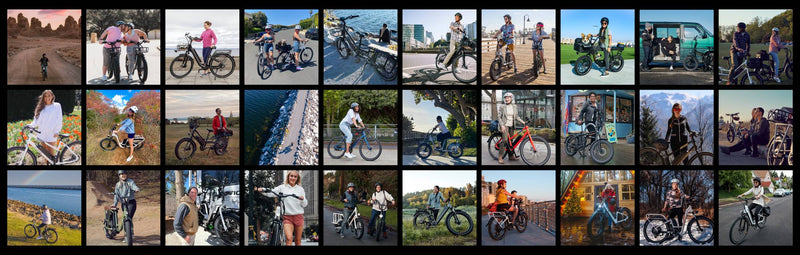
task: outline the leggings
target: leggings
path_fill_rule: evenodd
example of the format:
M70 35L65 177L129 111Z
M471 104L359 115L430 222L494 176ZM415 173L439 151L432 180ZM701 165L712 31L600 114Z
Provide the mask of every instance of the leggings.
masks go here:
M209 64L209 57L212 51L213 50L209 47L204 47L202 51L203 58L204 64L208 66Z

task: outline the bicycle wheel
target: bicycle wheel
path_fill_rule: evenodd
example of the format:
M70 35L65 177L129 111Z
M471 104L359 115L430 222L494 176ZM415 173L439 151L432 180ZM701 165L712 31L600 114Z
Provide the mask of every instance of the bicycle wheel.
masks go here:
M214 146L213 149L215 154L219 156L223 155L225 152L227 145L227 141L224 140L227 138L223 138L221 137L216 139L213 145Z
M134 235L132 221L131 219L125 219L124 221L124 225L125 235L127 243L128 246L132 246L133 244Z
M491 217L488 224L487 225L487 232L490 238L494 240L498 241L503 239L506 231L505 227L501 227L499 222L498 222L496 218L492 217Z
M729 126L728 129L728 131L726 133L726 137L729 142L732 143L735 141L736 136L734 128L733 128Z
M473 222L470 216L466 212L462 211L456 211L446 216L446 224L447 228L452 234L460 236L465 236L471 232L473 228Z
M785 65L783 72L787 77L789 79L793 79L793 63L789 63ZM45 73L45 78L46 76L46 71Z
M415 214L412 222L414 227L422 228L426 228L430 225L429 218L430 218L430 214L426 212L419 212Z
M214 228L217 236L222 240L225 245L230 246L234 246L239 244L239 218L237 214L230 212L225 212L222 217L217 218L214 224ZM225 226L223 228L223 220Z
M528 220L527 218L527 214L523 213L520 213L517 217L515 221L514 220L515 224L514 227L515 227L517 231L521 233L525 231L527 227Z
M425 159L429 157L432 153L432 146L426 143L421 143L417 148L416 152L417 156L423 159Z
M713 69L715 62L715 53L711 52L713 51L708 51L705 55L704 53L703 64L703 71L710 71Z
M478 63L476 58L474 55L470 54L461 53L461 56L458 57L453 64L453 74L457 80L463 83L471 83L477 80L478 75Z
M499 143L502 138L502 135L498 133L495 133L490 136L490 138L487 142L487 148L486 146L489 155L495 160L497 160L500 152L501 151L500 146L501 146Z
M300 53L300 60L302 64L306 64L310 62L312 59L314 55L314 51L309 47L305 47Z
M236 63L234 58L230 55L226 54L218 54L211 57L211 65L210 70L216 77L221 78L226 78L230 76L234 71L236 67Z
M686 71L692 71L696 70L699 65L697 57L693 55L690 55L683 59L683 66Z
M176 144L175 151L175 155L179 160L183 160L191 158L195 152L197 148L195 142L190 138L183 138Z
M385 222L382 220L377 220L379 221L375 224L376 226L375 234L376 240L376 241L380 241L381 238L384 230Z
M578 57L574 64L573 69L576 74L580 76L586 75L591 69L592 67L592 62L589 56L588 55L585 55Z
M729 237L732 244L738 245L744 242L746 238L749 231L750 224L749 224L748 220L743 217L740 217L734 221L730 228Z
M767 161L768 165L783 165L785 161L785 151L789 151L784 148L784 143L774 138L767 144Z
M713 165L713 154L709 152L699 152L691 157L689 161L689 165L692 165L709 166Z
M397 62L395 57L391 56L387 53L383 52L375 59L376 63L375 67L377 71L386 81L390 81L396 79L398 70L397 69ZM382 58L381 57L385 60L379 62L378 58ZM377 64L382 63L384 64Z
M129 143L129 146L133 146L135 151L139 151L140 150L144 147L145 142L144 140L142 141L136 146L134 146L135 145Z
M360 154L365 160L369 161L373 161L377 159L381 155L382 151L382 147L380 142L376 137L366 138L366 141L359 144L359 150Z
M621 71L624 65L624 60L622 56L620 55L613 55L610 60L611 62L609 66L609 71L613 72L617 72Z
M283 52L279 54L277 59L276 62L276 66L278 66L278 68L282 70L286 70L288 68L289 64L292 60L291 61L292 56L287 52Z
M667 220L663 218L655 218L646 220L641 231L644 231L644 237L648 242L655 243L661 243L665 241L667 236L670 232L667 224Z
M137 74L141 85L142 84L143 85L147 79L148 75L148 68L146 60L144 57L144 55L140 55L137 59Z
M551 152L550 144L543 138L538 136L530 136L532 141L523 141L520 146L520 155L525 163L528 165L545 165L549 160Z
M629 230L632 228L633 224L633 214L631 210L626 207L622 207L617 210L621 211L621 216L618 218L625 219L624 221L620 223L621 227L625 230Z
M564 149L565 153L569 156L574 156L572 155L576 154L580 147L578 140L578 135L569 135L565 140L564 145Z
M26 153L26 147L16 146L18 147L12 147L8 149L7 154L7 161L8 165L37 165L37 159L33 152L28 149Z
M489 72L490 76L492 80L496 81L500 75L502 71L500 65L501 65L501 61L499 59L495 59L491 64Z
M687 232L689 233L689 237L696 243L703 244L708 243L713 241L715 236L714 233L714 224L712 220L704 216L695 216L689 223Z
M756 223L759 229L762 229L766 227L767 220L768 216L767 218L765 215L763 219L758 219ZM763 213L763 208L762 211Z
M639 155L639 160L641 165L649 165L653 166L660 165L667 165L667 163L663 157L659 153L655 148L649 147L645 147L640 150Z
M361 239L363 236L365 228L361 218L356 218L354 222L354 225L352 230L353 234L356 239Z
M463 147L459 144L454 143L447 146L447 151L448 153L451 157L456 159L463 155Z
M331 139L328 144L327 149L329 156L334 159L338 159L342 157L345 153L346 150L345 145L346 147L345 139L343 136L339 136Z
M597 213L592 215L587 224L587 235L592 239L596 239L600 238L603 234L604 230L608 225L608 220L601 213Z
M739 83L741 85L764 85L764 81L760 74L757 72L753 71L749 71L747 75L743 75Z
M76 164L81 165L80 158L82 154L82 143L79 141L74 141L67 144L67 147L63 148L59 154L59 159L62 164Z
M532 69L534 77L538 77L541 67L541 60L537 52L533 56L534 60Z
M46 229L44 234L46 242L52 244L52 243L56 243L58 239L58 235L56 231L53 229L47 228L49 229Z
M182 78L187 76L193 69L194 61L190 56L184 53L175 58L171 61L170 68L170 72L173 77L178 78Z
M593 143L590 149L590 153L592 160L599 164L605 164L609 162L613 158L614 154L614 149L611 143L606 140L598 140L594 143Z
M348 47L346 43L343 39L342 37L338 37L334 43L335 48L336 46L337 51L342 58L343 59L347 59L349 56L349 51Z
M37 233L36 225L35 227L33 224L29 224L24 227L24 233L27 238L33 238Z

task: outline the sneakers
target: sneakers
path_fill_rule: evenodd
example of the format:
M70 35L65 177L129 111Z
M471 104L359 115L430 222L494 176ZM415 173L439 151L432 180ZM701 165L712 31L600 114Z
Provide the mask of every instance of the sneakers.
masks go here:
M102 80L104 80L104 81L108 79L107 75L103 74L105 75L102 75Z
M41 236L39 236L35 239L40 240L44 238Z
M670 71L673 71L673 66L670 66Z
M775 76L773 77L774 79L777 83L781 83L781 81L778 76Z
M296 66L296 71L301 71L304 69L298 66Z
M133 158L132 154L131 156L129 156L126 160L126 162L130 162Z
M355 158L355 155L354 155L350 153L345 153L345 154L344 156L348 158Z
M133 80L133 75L131 74L128 75L128 80Z

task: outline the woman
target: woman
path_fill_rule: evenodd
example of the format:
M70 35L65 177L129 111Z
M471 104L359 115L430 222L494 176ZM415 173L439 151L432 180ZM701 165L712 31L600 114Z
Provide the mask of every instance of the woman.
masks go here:
M352 213L359 202L358 195L355 191L355 187L354 183L350 182L347 187L347 189L342 196L342 202L344 203L343 208L343 219L339 230L337 230L340 234L340 238L344 238L344 231L347 227L348 222L351 213Z
M198 42L203 42L203 48L202 52L204 63L207 67L209 64L209 57L212 51L212 47L216 45L218 41L214 31L210 28L212 24L210 21L204 21L203 25L205 30L202 33L200 37L194 40ZM201 76L207 75L210 71L210 69L206 68Z
M673 67L676 61L677 53L677 45L672 35L671 35L661 42L662 46L662 51L666 57L670 57L671 59L670 67L670 71L673 71Z
M602 193L601 192L601 197L604 201L608 202L607 203L608 208L611 213L615 213L616 203L617 201L615 192L612 185L608 183L607 182Z
M115 26L110 26L104 30L104 32L97 38L109 42L117 42L113 45L116 47L119 47L121 43L117 41L122 40L122 33L121 29L125 26L125 22L120 20L115 23ZM104 83L107 79L107 73L108 67L111 61L111 56L109 50L112 46L106 43L100 43L103 44L102 57L103 55L102 78Z
M139 192L140 188L137 186L133 180L128 178L126 170L118 170L119 181L116 183L114 191L114 198L113 205L110 207L115 208L119 204L126 207L127 214L127 218L133 222L132 218L133 218L137 208L137 204L135 198L135 192ZM129 237L126 232L126 235L122 242L126 242ZM136 233L131 230L130 233Z
M688 142L688 135L692 132L689 126L688 119L683 115L681 115L682 107L680 103L674 103L672 110L672 114L667 123L668 125L665 141L669 142L673 153L673 158L679 157L681 153L688 152ZM685 166L688 162L688 156L683 162Z
M500 106L498 110L498 120L502 137L500 142L501 150L498 154L498 163L504 164L503 158L507 154L509 154L509 160L517 160L517 158L509 148L510 144L508 142L509 137L514 131L514 125L515 121L518 121L524 125L526 123L517 114L517 106L513 102L513 94L509 92L504 94L504 100L505 104Z
M265 27L265 33L258 39L254 43L264 42L263 46L264 52L264 56L266 60L266 64L270 69L274 70L273 61L274 39L274 34L272 30L272 26L268 24Z
M42 147L49 153L48 157L54 157L58 146L58 136L63 124L63 120L62 109L60 103L56 102L54 94L51 90L45 90L38 98L38 102L34 112L34 119L28 126L35 128L40 132L37 137L40 142L44 143Z
M496 191L496 195L497 211L506 211L513 212L513 216L511 220L510 225L514 223L518 213L518 211L513 205L513 199L520 198L516 194L507 192L507 181L503 179L498 181L498 187Z
M373 193L367 203L372 205L371 215L369 220L367 229L370 236L374 236L373 230L373 226L377 223L379 215L385 216L386 212L381 210L383 209L388 210L388 205L390 201L393 206L397 203L391 195L382 189L382 185L379 181L375 185L375 192ZM387 227L384 225L382 232L383 238L388 238Z
M774 75L773 79L779 83L781 82L779 78L780 74L779 65L779 58L778 54L781 49L786 47L781 42L779 34L779 28L775 27L772 30L772 34L770 40L769 52L773 59L774 65Z
M134 23L130 22L125 25L122 32L123 42L126 47L128 63L127 62L129 73L128 80L133 80L133 72L135 71L135 67L137 59L136 49L137 47L137 43L141 40L148 42L147 34L140 30L136 29Z
M548 35L543 29L543 23L539 21L536 25L536 31L532 33L531 37L532 43L532 53L535 55L538 51L538 55L541 61L542 73L546 75L545 59L543 53L543 39L548 37Z
M672 221L673 226L683 226L683 222L684 212L682 206L682 198L687 198L685 199L691 198L687 195L682 193L679 187L679 180L675 178L671 180L671 186L670 190L666 193L666 199L662 211L667 213L667 208L669 205L669 214L668 219ZM676 230L680 230L680 227L677 227ZM677 218L677 221L674 219Z
M295 170L290 170L287 174L286 180L284 184L272 189L273 192L286 195L292 194L298 197L288 197L284 198L285 211L283 212L284 216L284 233L286 236L286 245L290 247L294 241L294 246L300 246L302 237L304 221L304 209L302 209L308 205L308 201L305 198L305 192L301 185L301 178L299 172ZM274 193L261 193L268 197L275 197ZM256 190L260 192L267 190L268 189L256 187Z
M438 185L434 186L433 193L429 194L426 206L426 209L430 209L432 210L434 215L434 219L438 218L438 213L441 207L441 202L445 202L445 201L441 193L440 192L439 193L440 189Z
M120 127L112 132L116 133L120 130L124 131L127 135L127 140L130 150L130 154L126 161L126 162L130 162L133 158L134 147L135 127L135 116L139 109L135 106L131 106L127 112L127 118L117 125Z
M753 202L749 205L749 209L751 213L755 218L756 220L760 220L757 216L765 205L765 200L768 200L770 198L766 198L764 189L761 185L761 179L758 177L753 178L753 183L754 187L742 194L736 197L740 198L746 195L753 194L754 198Z
M295 59L296 67L296 71L300 71L304 69L300 67L300 53L302 49L300 45L300 42L307 42L310 40L308 39L304 39L300 37L300 34L301 26L296 24L295 29L293 36L293 50Z
M361 119L359 113L361 108L359 104L354 102L351 106L346 115L342 120L339 125L340 130L343 132L346 138L346 143L345 152L344 156L348 158L355 158L355 155L351 155L350 147L353 137L350 127L351 125L355 125L357 129L360 123L362 129L365 128L364 124Z
M37 226L37 231L39 234L37 238L35 239L39 240L43 239L43 235L42 237L43 232L42 230L47 228L47 226L52 224L52 217L49 209L46 204L42 204L42 211L40 216L41 224Z
M609 76L609 71L608 71L610 64L609 60L610 54L611 37L612 39L611 33L608 28L609 20L606 16L601 19L601 26L599 31L597 35L598 39L599 46L604 54L605 69L601 77Z

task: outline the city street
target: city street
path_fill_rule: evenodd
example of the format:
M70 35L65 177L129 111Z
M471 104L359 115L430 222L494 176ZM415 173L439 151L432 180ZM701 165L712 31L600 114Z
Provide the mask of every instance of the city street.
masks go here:
M751 227L745 241L742 245L750 245L771 246L776 245L789 246L793 245L793 195L785 197L774 197L772 201L766 204L771 208L771 214L767 219L766 228L757 230ZM729 204L719 206L720 213L719 216L719 246L728 246L732 245L730 238L730 230L734 220L741 215L740 213L743 207L741 201Z
M496 241L489 236L488 231L484 231L481 233L482 245L487 246L555 246L555 235L544 230L535 225L530 221L524 232L520 233L515 229L507 230L503 239ZM487 215L481 216L481 225L483 230L487 229L486 225L489 219Z
M263 84L274 85L317 85L319 80L318 73L320 55L318 51L319 40L311 40L306 43L306 46L312 49L314 54L310 62L301 66L304 70L296 72L295 67L291 66L287 69L283 70L272 70L272 74L264 79L257 73L258 49L253 43L254 40L245 40L244 51L245 60L244 63L245 72L244 85L259 85ZM292 43L292 37L295 30L283 30L275 33L275 44L283 39L288 43ZM279 53L276 48L273 53L274 64L277 60ZM301 38L305 33L301 31Z
M403 66L402 73L404 85L465 85L465 84L457 80L453 74L452 69L438 70L434 62L437 54L403 53ZM468 85L475 85L478 83L474 82ZM476 72L478 67L475 66Z
M567 64L563 64L560 66L561 84L577 85L578 84L588 84L592 85L607 84L634 85L635 74L637 67L634 59L624 60L623 68L618 72L609 72L609 76L601 76L602 72L600 67L595 64L592 65L592 69L586 74L582 76L575 74L573 68L573 63Z

